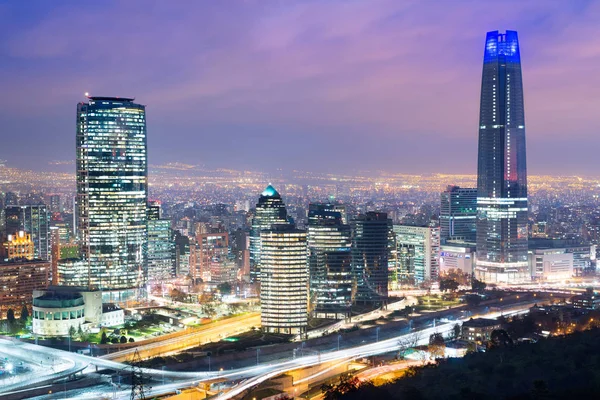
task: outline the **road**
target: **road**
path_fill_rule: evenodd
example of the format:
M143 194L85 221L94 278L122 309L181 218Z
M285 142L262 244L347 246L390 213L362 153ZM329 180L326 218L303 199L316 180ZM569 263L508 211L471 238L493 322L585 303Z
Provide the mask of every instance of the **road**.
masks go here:
M137 349L141 358L145 359L161 355L162 356L191 348L214 341L217 341L229 336L250 330L251 328L260 326L260 313L252 313L244 315L230 318L212 323L202 330L192 332L188 334L145 345L138 346L124 350L115 352L102 356L103 359L123 362L131 359L134 353Z
M327 362L333 362L366 357L398 350L400 341L412 335L419 335L418 344L427 344L431 333L441 333L445 335L452 331L456 323L463 323L458 320L452 322L430 327L414 327L415 330L392 336L378 341L374 337L371 343L356 345L340 350L336 350L272 362L271 363L225 371L205 372L207 371L193 372L160 370L145 368L140 369L144 375L159 379L164 378L176 380L176 382L156 386L148 390L147 395L159 395L169 393L182 388L194 386L203 381L209 381L219 378L224 378L230 381L244 380L235 386L228 392L220 395L218 399L230 399L269 379L292 370L321 364ZM10 349L18 349L18 356L23 359L31 358L32 355L58 358L71 361L78 366L87 365L119 371L129 370L129 366L116 361L82 355L13 340L0 340L0 353ZM506 308L501 311L482 314L492 319L502 314L519 313L527 312L531 304L527 303L516 307ZM98 393L94 394L93 389L88 392L72 398L98 398ZM115 392L116 398L128 398L131 393L127 390ZM7 391L3 386L0 393ZM87 372L91 372L94 368L88 368ZM55 374L54 378L60 378L59 374Z

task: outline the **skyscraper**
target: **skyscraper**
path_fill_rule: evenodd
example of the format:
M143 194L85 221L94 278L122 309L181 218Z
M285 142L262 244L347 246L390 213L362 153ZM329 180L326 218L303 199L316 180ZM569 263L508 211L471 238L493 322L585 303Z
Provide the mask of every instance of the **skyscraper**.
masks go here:
M159 284L172 277L175 273L172 257L174 249L174 244L172 237L171 220L162 218L161 206L159 202L150 202L148 206L148 220L147 224L148 236L147 259L148 271L147 275L148 281L152 284Z
M268 185L262 193L256 205L255 214L252 223L250 239L250 272L251 280L255 281L260 279L261 245L261 231L270 229L273 224L285 224L288 222L287 211L284 203L280 195L273 186Z
M266 332L289 334L299 334L305 332L307 327L308 297L307 248L306 232L298 229L292 224L274 224L270 229L261 231L261 290L260 294L261 306L261 323Z
M110 97L89 97L87 103L79 103L77 109L77 132L76 139L77 161L77 186L78 232L82 242L82 252L88 264L89 284L103 289L116 291L125 296L130 296L135 292L126 290L140 287L146 280L147 212L147 156L145 106L134 103L134 99Z
M487 33L484 54L480 108L477 201L477 244L475 273L477 278L492 283L510 283L528 280L527 266L528 233L527 228L527 210L528 206L524 106L519 42L516 30L503 33L495 31Z
M49 228L50 222L50 215L46 206L42 204L38 205L11 205L6 207L5 215L6 221L6 234L15 234L22 230L30 234L34 245L34 258L45 260L50 260L50 232Z
M448 240L462 240L468 242L476 242L477 198L477 188L463 188L456 186L448 186L449 187L441 194L440 223L442 243Z
M389 244L389 238L392 227L392 221L387 218L387 214L382 212L367 212L366 214L360 215L351 222L352 230L352 266L354 278L356 282L356 291L355 302L387 302L388 290L388 266L390 249Z
M309 204L307 239L308 243L309 257L308 261L310 286L311 307L316 315L328 318L343 318L349 315L352 301L352 291L351 256L351 230L349 225L343 223L342 214L334 204Z

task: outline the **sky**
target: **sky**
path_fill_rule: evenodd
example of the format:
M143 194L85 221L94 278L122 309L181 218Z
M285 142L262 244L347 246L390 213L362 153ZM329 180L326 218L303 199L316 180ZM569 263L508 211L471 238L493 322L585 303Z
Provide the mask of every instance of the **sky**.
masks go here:
M160 1L142 0L97 2L32 0L0 2L0 157L13 166L42 170L53 160L74 160L76 105L85 95L135 97L137 102L147 105L149 163L181 162L215 168L249 169L267 171L296 169L337 173L379 170L403 173L476 173L479 92L486 31L519 31L525 95L528 169L531 174L600 175L596 165L600 143L600 1L528 0L370 0L310 1L276 0Z

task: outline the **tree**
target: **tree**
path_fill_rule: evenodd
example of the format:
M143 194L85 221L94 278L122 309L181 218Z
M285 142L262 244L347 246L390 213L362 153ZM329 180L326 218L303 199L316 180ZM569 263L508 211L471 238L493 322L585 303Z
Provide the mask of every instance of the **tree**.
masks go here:
M432 358L436 359L438 358L442 358L445 356L445 352L446 346L445 341L441 333L435 333L430 336L428 350Z
M26 305L23 305L22 309L21 310L20 320L25 323L28 319L30 315L28 309Z
M68 334L71 339L76 335L77 331L75 327L74 326L70 326L69 331L68 329Z
M114 336L111 340L110 338L110 342L113 344L115 344L119 343L119 338L115 337Z
M225 282L218 285L217 288L222 295L227 295L231 294L232 289L232 285L230 283L226 282Z
M453 326L453 335L455 339L459 338L461 333L461 327L458 323Z
M340 377L340 381L338 385L326 384L322 385L321 389L324 394L324 400L338 400L343 398L343 396L349 394L357 392L363 385L357 377L352 377L348 375L344 375Z
M440 282L440 289L442 292L449 291L454 292L459 289L459 284L456 280L452 279L441 279Z
M81 322L78 326L77 330L77 334L81 341L82 339L83 341L84 334L81 324Z
M473 278L472 283L472 290L479 292L483 292L486 288L486 283Z
M126 336L121 336L119 341L120 341L121 344L127 343L127 339Z
M481 298L479 295L473 294L469 294L471 295L466 295L465 298L466 303L470 306L476 306L480 304L481 302Z
M212 303L206 303L201 305L201 310L203 314L210 318L213 318L217 313L215 305L211 302Z
M108 343L108 339L107 335L105 331L103 331L101 337L100 344L106 344Z
M418 332L414 332L403 336L398 339L397 344L399 349L398 356L401 359L403 359L407 351L414 348L418 346L420 337Z
M498 329L491 332L490 339L488 343L488 348L509 347L513 345L513 341L505 330L501 329Z
M9 323L9 324L13 324L15 322L15 318L14 311L11 307L7 312L7 319Z
M135 342L134 338L132 337L130 337L128 341L130 342L128 343L132 343Z

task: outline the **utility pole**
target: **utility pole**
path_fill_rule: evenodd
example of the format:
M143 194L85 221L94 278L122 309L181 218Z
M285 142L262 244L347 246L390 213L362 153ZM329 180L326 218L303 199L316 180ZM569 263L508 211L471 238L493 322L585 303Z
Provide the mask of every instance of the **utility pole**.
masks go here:
M142 372L141 367L141 358L137 349L136 349L132 358L131 363L131 393L130 400L144 400L146 397L144 391L144 381Z

